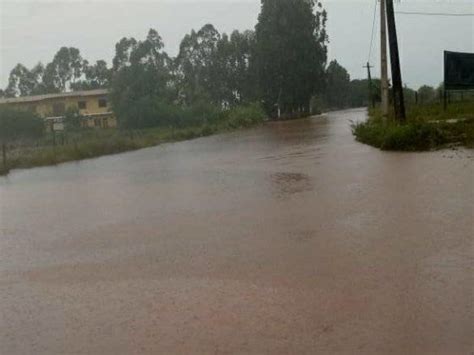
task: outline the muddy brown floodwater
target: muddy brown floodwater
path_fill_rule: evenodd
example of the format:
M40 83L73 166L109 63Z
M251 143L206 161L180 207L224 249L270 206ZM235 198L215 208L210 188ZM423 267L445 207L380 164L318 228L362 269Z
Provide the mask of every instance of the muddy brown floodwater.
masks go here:
M474 347L473 284L474 151L461 149L422 153L388 153L354 142L348 121L365 119L364 109L327 114L313 119L268 124L259 128L173 144L81 162L15 172L0 179L0 354L428 354L470 354Z

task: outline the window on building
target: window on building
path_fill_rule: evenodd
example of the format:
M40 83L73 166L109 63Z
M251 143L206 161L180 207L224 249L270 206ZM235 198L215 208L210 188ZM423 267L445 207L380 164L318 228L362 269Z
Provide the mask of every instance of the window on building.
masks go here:
M103 98L98 100L98 104L100 108L104 108L107 107L107 99Z
M97 118L95 119L94 120L94 126L97 127L101 127L101 120Z
M87 102L85 101L79 101L78 104L78 109L83 110L87 108Z

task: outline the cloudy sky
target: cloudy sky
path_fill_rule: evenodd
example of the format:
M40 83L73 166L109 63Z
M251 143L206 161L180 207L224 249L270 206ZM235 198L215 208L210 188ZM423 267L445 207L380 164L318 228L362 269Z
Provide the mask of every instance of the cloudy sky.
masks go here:
M6 86L9 72L18 61L29 67L40 61L47 64L61 46L73 46L79 48L85 58L92 62L98 59L104 59L110 62L114 52L114 45L121 37L130 36L140 39L144 37L150 27L157 29L165 41L167 52L176 55L181 38L193 28L197 29L207 23L213 23L220 32L249 29L255 26L260 6L260 0L135 0L0 0L0 87ZM474 17L444 17L397 14L403 76L405 83L416 88L424 84L437 85L442 79L442 50L474 52ZM368 61L374 11L375 0L323 0L323 4L329 13L328 30L330 38L329 49L330 60L335 58L349 70L352 78L364 78L367 71L361 67ZM420 11L425 12L474 13L474 0L403 0L396 5L396 11ZM379 74L379 39L376 35L370 61L375 65L374 76ZM376 33L380 30L377 22Z

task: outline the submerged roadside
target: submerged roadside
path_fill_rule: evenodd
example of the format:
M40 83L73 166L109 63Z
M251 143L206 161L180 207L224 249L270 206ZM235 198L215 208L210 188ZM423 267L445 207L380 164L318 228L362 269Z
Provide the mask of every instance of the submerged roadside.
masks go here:
M40 142L25 144L11 145L3 160L3 164L0 164L0 175L7 175L11 170L53 165L72 161L76 161L135 150L158 145L164 143L181 141L254 126L261 124L266 118L264 111L257 105L248 105L229 110L217 120L190 126L178 127L158 127L136 130L122 130L118 129L98 130L91 129L72 132L58 140L62 144L57 144L49 137Z
M390 115L388 119L383 118L379 109L369 110L369 117L367 121L352 124L353 133L357 141L385 150L404 151L421 151L432 150L459 145L474 148L474 102L460 102L449 106L445 112L441 104L434 104L420 107L416 106L409 107L407 114L407 122L402 124L395 121Z

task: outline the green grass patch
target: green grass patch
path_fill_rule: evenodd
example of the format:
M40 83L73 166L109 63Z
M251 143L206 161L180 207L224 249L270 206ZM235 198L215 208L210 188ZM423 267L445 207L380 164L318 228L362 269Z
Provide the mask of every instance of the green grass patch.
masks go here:
M370 110L368 121L352 124L353 133L358 141L384 150L407 151L424 151L437 149L452 145L463 145L469 147L474 147L474 102L460 102L450 105L445 112L440 104L436 104L425 106L412 106L407 109L407 121L402 124L396 122L391 114L387 119L383 119L379 109Z

